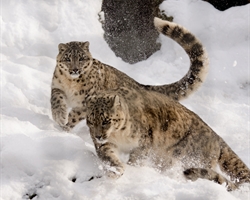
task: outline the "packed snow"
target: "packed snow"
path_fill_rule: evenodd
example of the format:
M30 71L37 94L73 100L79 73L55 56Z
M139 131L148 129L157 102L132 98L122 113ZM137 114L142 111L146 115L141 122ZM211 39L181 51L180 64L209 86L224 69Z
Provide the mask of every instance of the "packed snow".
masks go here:
M33 199L88 200L180 200L190 199L203 200L223 200L250 199L250 184L245 184L236 191L227 192L225 187L206 180L199 180L195 182L187 181L182 177L182 172L175 168L166 173L162 173L148 166L140 167L134 167L126 165L125 173L120 179L114 180L102 176L103 172L102 164L97 157L85 121L80 124L69 133L64 132L52 119L50 107L50 86L53 72L56 62L57 48L58 44L73 41L89 41L93 57L126 73L138 81L145 84L159 84L170 83L180 79L187 72L189 65L188 57L178 44L165 36L161 35L159 40L162 44L161 50L156 53L146 60L132 65L124 62L112 52L103 38L103 31L98 19L98 13L101 8L101 0L68 1L60 0L25 1L3 0L1 4L1 161L1 188L0 199L5 200ZM172 15L175 21L188 29L200 39L207 50L210 60L210 69L205 83L191 96L181 103L196 113L224 139L250 168L250 140L249 136L250 126L250 57L250 4L244 6L231 8L223 12L216 10L213 6L206 2L198 0L167 0L162 3L161 7L168 15Z

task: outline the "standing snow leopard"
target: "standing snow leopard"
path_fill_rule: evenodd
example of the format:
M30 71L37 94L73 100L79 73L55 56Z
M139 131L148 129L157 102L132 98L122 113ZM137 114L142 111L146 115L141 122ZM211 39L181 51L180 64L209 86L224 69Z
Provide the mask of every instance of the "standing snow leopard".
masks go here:
M137 165L144 164L145 160L161 171L165 171L176 165L181 167L186 178L194 181L199 178L211 180L221 184L225 183L229 191L236 189L241 183L250 183L250 170L224 141L221 137L214 132L200 117L177 102L162 94L152 91L123 88L100 92L97 96L93 96L88 100L87 107L87 124L99 158L103 161L106 173L109 177L116 178L120 177L124 172L124 165L119 156L121 152L129 154L128 164ZM230 181L222 175L215 171L219 168L224 173L230 177Z
M175 100L180 100L188 96L199 87L204 80L208 70L208 60L206 52L200 42L194 35L184 28L174 23L155 18L154 24L158 31L171 38L181 45L188 55L190 59L190 68L186 75L180 80L171 84L157 86L143 85L137 82L122 72L93 58L92 57L89 51L89 42L71 42L64 44L59 44L59 53L57 57L57 65L56 65L52 81L51 90L51 107L53 119L65 130L68 131L72 129L78 122L86 117L86 99L102 90L115 89L115 88L124 87L151 90L164 94ZM67 111L71 109L69 113Z

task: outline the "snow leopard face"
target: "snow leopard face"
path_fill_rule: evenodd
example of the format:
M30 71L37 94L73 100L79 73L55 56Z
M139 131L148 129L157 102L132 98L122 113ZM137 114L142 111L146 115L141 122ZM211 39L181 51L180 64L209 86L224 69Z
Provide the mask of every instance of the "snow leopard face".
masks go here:
M122 107L118 96L103 96L101 97L95 97L91 99L88 103L87 110L87 124L90 130L93 139L94 139L99 143L106 143L108 140L110 135L115 132L120 130L124 127L125 123L125 115L122 109Z
M57 62L60 68L64 71L68 72L71 77L74 78L78 78L79 76L90 68L93 62L93 59L89 51L89 42L72 42L64 44L59 44L58 49L59 49L59 53L57 57Z

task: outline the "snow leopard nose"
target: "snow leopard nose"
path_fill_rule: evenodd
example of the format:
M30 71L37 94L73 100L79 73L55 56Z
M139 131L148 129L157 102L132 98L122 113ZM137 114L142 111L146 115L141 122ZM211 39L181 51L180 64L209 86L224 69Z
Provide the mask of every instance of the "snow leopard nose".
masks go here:
M78 69L73 69L72 71L75 73L79 72L78 71Z
M98 136L100 135L96 136L95 136L97 140L100 140L98 141L102 140L102 136Z

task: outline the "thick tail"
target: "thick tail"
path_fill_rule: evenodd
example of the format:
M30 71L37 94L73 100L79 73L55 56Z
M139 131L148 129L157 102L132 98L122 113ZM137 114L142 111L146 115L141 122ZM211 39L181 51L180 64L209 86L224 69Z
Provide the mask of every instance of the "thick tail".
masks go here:
M221 151L220 156L218 161L221 169L224 172L229 176L230 176L231 181L232 181L238 185L244 183L250 183L250 171L248 167L246 165L233 151L224 141L221 146Z
M149 86L151 85L144 86L146 89L156 91L164 94L176 100L180 100L185 98L195 91L204 81L209 67L209 64L206 52L201 43L194 35L184 28L172 22L162 20L156 17L154 18L154 24L157 30L161 33L171 38L181 45L190 58L190 66L189 70L185 76L180 80L171 84L166 85L154 86Z

